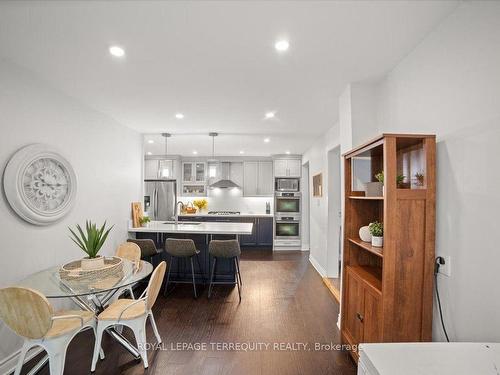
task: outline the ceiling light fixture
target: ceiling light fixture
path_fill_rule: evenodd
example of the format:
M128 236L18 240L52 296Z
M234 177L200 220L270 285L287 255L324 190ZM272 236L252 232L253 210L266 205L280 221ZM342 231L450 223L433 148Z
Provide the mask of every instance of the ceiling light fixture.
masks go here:
M180 113L176 113L178 114L175 114L175 117L178 119L182 119L184 118L184 114Z
M241 154L244 154L244 151L242 150L238 152Z
M117 57L123 57L125 54L125 52L123 48L118 46L113 46L109 47L109 53L114 56Z
M150 144L153 144L154 142L154 140L148 140L149 145Z
M265 143L269 143L270 142L270 138L265 138L264 141Z
M195 149L192 153L195 155L199 154L198 153Z
M152 152L147 152L147 155L152 155Z
M289 151L284 152L288 155L292 152Z
M265 118L267 119L270 119L275 117L275 112L268 112L265 114Z
M288 50L289 46L289 42L286 40L280 40L275 43L275 49L280 52L283 52Z

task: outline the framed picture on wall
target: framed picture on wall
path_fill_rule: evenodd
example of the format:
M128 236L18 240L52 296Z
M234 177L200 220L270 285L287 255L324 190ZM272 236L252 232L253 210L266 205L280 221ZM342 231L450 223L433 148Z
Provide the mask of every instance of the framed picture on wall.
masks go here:
M322 197L323 190L322 181L322 173L319 173L313 176L313 197Z

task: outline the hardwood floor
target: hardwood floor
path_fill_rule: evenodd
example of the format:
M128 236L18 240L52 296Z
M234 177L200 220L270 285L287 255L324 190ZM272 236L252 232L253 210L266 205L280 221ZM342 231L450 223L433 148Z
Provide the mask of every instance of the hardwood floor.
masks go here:
M146 370L126 352L106 336L103 343L106 359L98 362L95 374L143 374L202 375L249 374L253 375L318 374L352 375L356 373L355 367L347 352L324 350L315 350L315 343L325 344L340 343L337 325L338 306L323 283L322 279L308 262L308 253L295 252L274 254L268 251L249 250L242 253L241 270L243 282L242 301L238 303L237 290L230 286L215 286L211 301L206 298L207 290L200 291L201 296L196 301L192 297L191 285L178 285L167 298L159 297L154 309L155 318L163 340L163 350L149 350L150 368ZM77 375L89 373L92 349L94 340L90 332L84 332L75 338L69 347L66 363L65 374ZM261 350L238 351L218 350L210 344L238 344L256 345L262 343ZM187 345L196 343L207 345L205 350L172 350L172 345ZM154 337L148 323L148 340L153 343ZM280 351L274 345L285 345ZM48 374L47 367L40 374ZM270 345L266 351L264 344ZM127 336L131 333L125 329Z

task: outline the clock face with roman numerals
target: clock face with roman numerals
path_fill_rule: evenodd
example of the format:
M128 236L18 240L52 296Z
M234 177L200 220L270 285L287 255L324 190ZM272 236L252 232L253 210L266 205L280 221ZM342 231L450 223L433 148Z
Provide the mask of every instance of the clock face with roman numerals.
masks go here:
M60 219L69 212L74 202L76 191L76 176L69 162L49 145L35 144L24 147L13 156L6 167L4 175L4 187L7 198L14 211L23 219L33 224L42 225L47 225Z

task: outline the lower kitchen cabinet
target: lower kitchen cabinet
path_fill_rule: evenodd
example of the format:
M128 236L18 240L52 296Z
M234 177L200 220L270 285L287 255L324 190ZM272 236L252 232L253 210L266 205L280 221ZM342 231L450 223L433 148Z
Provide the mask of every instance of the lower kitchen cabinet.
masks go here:
M240 245L243 246L257 246L257 226L256 222L257 220L256 218L248 217L241 217L243 218L238 218L240 222L245 223L253 223L253 227L252 234L250 235L241 235L240 238Z
M257 240L258 246L273 246L273 217L258 217L257 220Z

